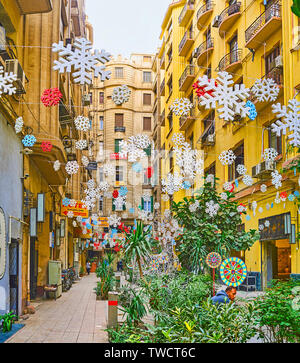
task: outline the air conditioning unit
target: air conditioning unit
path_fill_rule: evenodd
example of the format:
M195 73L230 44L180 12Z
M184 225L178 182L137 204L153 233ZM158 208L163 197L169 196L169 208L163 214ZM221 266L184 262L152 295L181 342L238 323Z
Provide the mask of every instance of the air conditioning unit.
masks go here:
M218 28L219 26L220 16L218 15L216 16L215 16L214 20L213 18L212 26Z
M276 163L272 161L265 161L257 165L252 168L252 177L257 178L261 178L265 176L266 175L268 175L276 170Z
M282 68L283 66L283 60L281 55L275 58L275 67L278 68Z
M83 106L88 106L92 103L90 102L91 100L90 95L88 94L84 94L82 98L83 100Z
M5 71L8 73L12 73L16 75L17 75L17 80L13 82L13 83L16 88L16 93L19 94L24 94L26 93L25 88L25 84L26 76L18 60L16 59L9 59L11 60L6 60L5 65Z

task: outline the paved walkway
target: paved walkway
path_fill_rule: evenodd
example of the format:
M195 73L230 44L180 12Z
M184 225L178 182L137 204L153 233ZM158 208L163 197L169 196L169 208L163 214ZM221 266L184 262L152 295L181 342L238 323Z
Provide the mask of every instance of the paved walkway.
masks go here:
M29 319L24 321L26 325L5 343L103 343L108 342L107 334L105 331L107 324L107 301L96 301L96 296L93 290L96 285L97 278L95 274L83 277L80 281L76 282L69 291L63 293L59 299L55 300L43 300L36 308L35 314L31 315Z

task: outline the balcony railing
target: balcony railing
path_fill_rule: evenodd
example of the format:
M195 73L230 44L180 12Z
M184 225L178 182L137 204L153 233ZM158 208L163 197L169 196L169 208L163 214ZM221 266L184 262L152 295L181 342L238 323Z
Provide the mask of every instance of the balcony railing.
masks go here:
M193 1L189 0L186 4L181 12L179 17L178 20L180 26L183 21L189 10L190 11L194 11L194 2L196 1Z
M189 78L193 79L195 76L195 66L191 64L189 64L185 69L179 80L179 86L180 90L181 90L187 79L188 78Z
M201 137L201 144L204 145L207 143L213 143L209 141L209 136L213 136L215 133L215 123L213 120L209 127L208 126L204 132Z
M163 53L163 54L160 61L160 68L163 69L164 69L165 63L165 53Z
M245 33L246 43L248 43L265 25L273 18L281 18L281 6L280 1L276 1L266 9L266 11L259 16L247 29Z
M277 85L282 86L283 84L283 69L281 68L276 68L278 67L274 68L262 78L273 79Z
M196 119L196 106L194 103L194 107L190 110L189 114L185 116L181 116L179 119L179 123L181 131L182 130L184 130L189 126L192 121Z
M182 52L184 47L189 40L192 41L194 40L194 32L188 30L184 35L179 45L179 55Z
M209 11L213 10L214 3L212 1L208 1L198 10L197 15L197 21L199 21L199 20L203 15Z
M214 48L214 40L213 38L209 38L198 47L196 52L195 57L198 58L208 50Z
M238 49L238 50L233 51L224 56L221 60L218 67L219 71L223 71L227 69L231 65L236 63L241 62L242 58L242 49Z
M116 126L115 128L115 132L124 132L122 133L126 132L126 128L122 126Z
M163 95L165 94L165 79L164 79L161 84L160 87L160 94Z
M219 25L219 32L222 33L223 31L227 31L232 25L233 22L235 21L233 15L238 14L240 14L241 8L241 2L237 2L237 3L231 5L224 9L222 13L220 14L218 23ZM231 21L229 21L229 19L230 17ZM228 22L226 21L228 18Z

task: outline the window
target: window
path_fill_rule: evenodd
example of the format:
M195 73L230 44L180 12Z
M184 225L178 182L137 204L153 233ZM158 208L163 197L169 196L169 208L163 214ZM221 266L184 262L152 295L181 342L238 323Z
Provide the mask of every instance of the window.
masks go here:
M152 60L152 57L150 56L143 56L143 61L146 62L150 62L151 64Z
M115 114L115 127L123 127L124 121L124 115L122 114Z
M116 166L116 181L121 182L124 180L123 170L123 166Z
M270 128L268 132L269 148L274 148L278 153L280 156L282 153L282 134L279 136L277 136L277 134L273 132L272 131Z
M115 70L115 77L118 78L122 78L124 77L123 72L123 67L116 67Z
M144 148L144 152L145 152L147 156L151 156L151 143L145 150Z
M230 52L230 62L231 64L237 62L238 60L238 39L236 35L230 42L229 44Z
M210 165L208 169L206 169L204 175L205 173L205 177L207 177L209 175L214 175L215 178L216 174L215 161L214 163Z
M104 181L104 176L103 167L100 167L99 170L99 181L102 182Z
M172 77L171 75L169 82L168 81L169 96L172 94L173 88L173 82Z
M100 104L104 104L104 92L99 92L99 102Z
M145 71L143 73L143 82L146 83L151 83L152 81L151 72Z
M148 169L144 168L144 185L150 185L151 183L151 178L148 178L147 175L147 170Z
M102 156L104 155L104 145L103 141L100 141L99 144L99 155Z
M120 145L119 145L122 140L123 139L115 139L115 153L119 153L120 149Z
M244 165L245 161L244 160L244 143L241 144L241 145L234 150L233 151L236 156L234 163L228 166L228 180L231 181L232 181L238 178L240 175L236 170L238 165Z
M104 207L103 203L103 199L101 198L100 197L99 204L99 211L103 211L103 207Z
M151 131L152 127L151 129L151 117L143 117L143 130L146 131Z
M146 105L151 105L151 94L145 93L143 95L143 104Z
M89 93L90 99L90 104L94 103L93 102L93 93L91 92Z
M173 56L173 52L172 45L171 46L168 53L168 62L170 63L172 60Z
M266 56L265 61L265 73L268 74L275 66L274 61L275 63L275 59L280 55L280 48L278 45L270 54Z
M103 131L104 129L104 116L99 116L99 127L100 131Z

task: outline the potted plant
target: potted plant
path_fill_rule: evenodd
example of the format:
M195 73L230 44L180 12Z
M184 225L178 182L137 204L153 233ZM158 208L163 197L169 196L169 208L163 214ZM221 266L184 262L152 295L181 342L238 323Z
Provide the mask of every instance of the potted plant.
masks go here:
M17 318L17 316L12 312L10 312L1 316L0 317L0 321L2 321L1 328L2 326L2 332L4 333L9 332L11 331L14 320L18 319Z
M80 268L80 272L79 273L80 277L84 276L85 274L84 268L81 266Z

